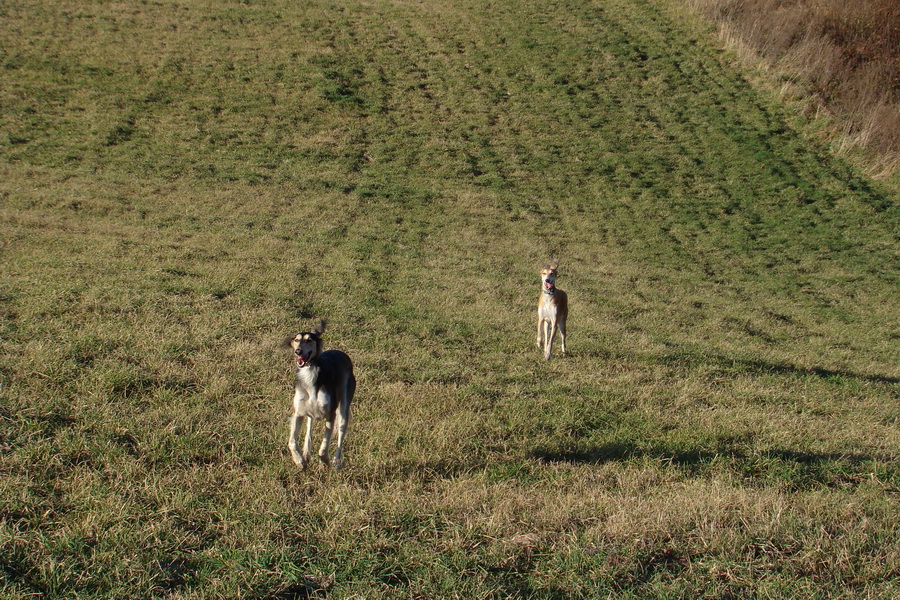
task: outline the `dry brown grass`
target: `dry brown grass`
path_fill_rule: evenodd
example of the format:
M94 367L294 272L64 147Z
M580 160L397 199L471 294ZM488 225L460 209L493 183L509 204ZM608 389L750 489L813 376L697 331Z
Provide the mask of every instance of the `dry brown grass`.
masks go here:
M851 2L839 0L688 0L689 5L720 25L724 37L745 55L761 61L792 82L784 90L803 90L809 111L818 114L826 113L833 118L837 151L843 155L862 148L869 154L870 172L875 176L888 177L897 172L900 165L900 4L893 0L862 0Z

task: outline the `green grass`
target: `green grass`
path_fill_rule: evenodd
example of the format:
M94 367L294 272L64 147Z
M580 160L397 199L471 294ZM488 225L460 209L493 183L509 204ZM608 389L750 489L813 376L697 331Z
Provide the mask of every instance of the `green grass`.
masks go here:
M866 178L808 138L804 122L747 82L704 29L668 0L534 1L81 2L12 0L0 6L0 460L0 597L97 598L893 598L899 594L900 317L897 309L900 215L894 190ZM352 355L360 384L342 472L297 471L286 450L291 378L288 359L276 348L284 334L327 317L327 343ZM534 343L539 266L552 255L561 258L561 286L571 296L570 356L545 363Z

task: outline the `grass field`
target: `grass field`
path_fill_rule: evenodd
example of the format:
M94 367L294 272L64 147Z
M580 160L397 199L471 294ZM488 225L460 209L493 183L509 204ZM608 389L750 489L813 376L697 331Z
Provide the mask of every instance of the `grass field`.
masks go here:
M0 11L0 598L388 598L892 598L900 596L900 217L895 190L867 179L808 139L803 121L734 70L734 60L675 0L468 0L144 1L6 0ZM360 386L341 472L295 469L287 452L291 367L278 342L320 316L328 319L327 344L351 354ZM539 267L553 255L561 261L560 287L570 294L569 355L545 363L534 341Z

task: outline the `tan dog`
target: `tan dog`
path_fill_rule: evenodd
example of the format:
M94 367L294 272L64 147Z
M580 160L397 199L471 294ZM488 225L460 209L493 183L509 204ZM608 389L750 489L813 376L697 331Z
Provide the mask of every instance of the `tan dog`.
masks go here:
M538 303L538 319L537 342L538 347L542 349L546 360L551 359L552 347L557 329L561 339L561 353L566 354L566 321L568 313L568 307L567 294L556 287L556 280L558 276L558 261L554 260L541 270L542 288Z
M314 419L326 419L324 437L318 452L319 457L325 465L331 464L335 470L341 469L343 443L350 417L350 405L354 396L356 385L352 362L346 354L337 350L322 351L323 343L321 338L326 323L322 321L319 327L311 331L293 334L284 339L283 346L292 350L296 363L296 381L293 399L293 411L288 445L293 461L303 469L309 463L313 444L312 428ZM300 423L304 417L308 420L302 454L298 449L297 439ZM337 448L332 462L329 458L329 447L336 419L338 425Z

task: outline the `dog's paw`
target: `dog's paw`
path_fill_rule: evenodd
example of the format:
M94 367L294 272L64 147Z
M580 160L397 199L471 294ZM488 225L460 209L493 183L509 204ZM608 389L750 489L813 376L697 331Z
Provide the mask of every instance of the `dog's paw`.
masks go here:
M338 471L342 468L343 464L342 458L337 458L337 456L333 462L332 461L332 466L333 470Z

